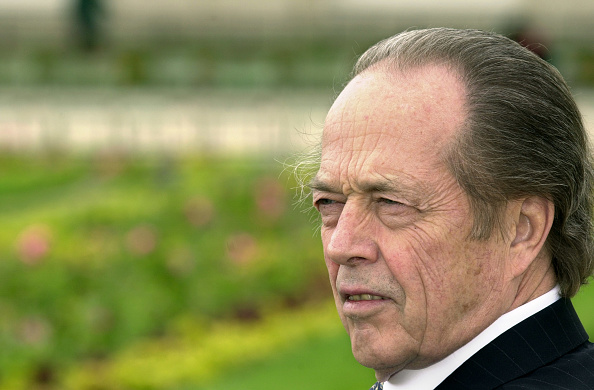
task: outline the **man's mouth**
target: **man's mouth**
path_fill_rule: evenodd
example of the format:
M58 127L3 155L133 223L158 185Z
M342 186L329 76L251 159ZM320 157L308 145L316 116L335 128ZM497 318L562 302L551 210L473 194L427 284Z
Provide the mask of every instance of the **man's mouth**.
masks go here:
M386 300L387 298L380 296L368 294L358 294L356 295L349 295L347 296L347 300L352 301L362 301L381 300Z

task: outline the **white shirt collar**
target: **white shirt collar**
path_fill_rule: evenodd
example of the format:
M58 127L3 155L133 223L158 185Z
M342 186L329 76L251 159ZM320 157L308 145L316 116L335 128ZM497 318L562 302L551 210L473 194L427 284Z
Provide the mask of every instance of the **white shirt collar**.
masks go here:
M392 376L388 381L384 383L384 390L426 390L433 389L443 381L461 365L473 355L497 337L515 325L557 301L560 297L560 289L557 285L555 288L543 295L503 315L468 343L442 360L432 365L422 369L415 370L405 369Z

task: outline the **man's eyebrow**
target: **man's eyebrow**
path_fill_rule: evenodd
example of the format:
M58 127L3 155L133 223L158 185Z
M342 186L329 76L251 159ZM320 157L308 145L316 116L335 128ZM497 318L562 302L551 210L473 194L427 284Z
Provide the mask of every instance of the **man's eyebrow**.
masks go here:
M400 185L393 181L385 179L387 180L378 180L364 181L360 183L357 183L356 187L362 192L367 193L406 193L410 192L410 188L408 186L400 184ZM323 192L336 193L342 193L341 187L337 187L317 177L315 177L309 182L308 187L312 190Z
M342 191L327 182L323 181L323 180L316 176L307 184L307 188L308 187L312 190L323 192L337 193Z
M360 183L358 187L359 187L361 191L368 193L385 193L390 192L394 193L403 192L402 186L397 186L394 182L386 180L387 181L376 181L364 182Z

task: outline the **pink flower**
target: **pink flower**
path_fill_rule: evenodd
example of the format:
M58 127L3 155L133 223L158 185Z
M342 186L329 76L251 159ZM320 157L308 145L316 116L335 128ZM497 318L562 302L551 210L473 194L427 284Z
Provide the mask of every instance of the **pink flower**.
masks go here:
M197 196L187 201L184 207L184 213L186 217L190 224L196 227L203 227L209 224L213 220L215 213L215 209L213 205L211 200L205 197Z
M257 181L254 193L257 208L260 214L271 220L277 220L285 213L287 206L287 201L286 190L276 179L269 177L264 177Z
M44 318L37 316L32 316L22 320L19 325L18 332L19 339L24 343L31 346L39 346L47 343L53 332L53 330L49 322Z
M253 262L256 258L258 254L258 244L254 237L250 233L241 232L243 233L238 233L231 236L227 239L227 254L229 258L237 264L245 264Z
M142 256L150 254L156 249L158 237L157 231L152 225L142 224L129 231L126 236L126 246L129 252L135 255Z
M20 259L24 264L33 265L38 264L49 252L51 245L51 231L46 225L35 224L37 225L31 225L21 232L17 240L17 251Z

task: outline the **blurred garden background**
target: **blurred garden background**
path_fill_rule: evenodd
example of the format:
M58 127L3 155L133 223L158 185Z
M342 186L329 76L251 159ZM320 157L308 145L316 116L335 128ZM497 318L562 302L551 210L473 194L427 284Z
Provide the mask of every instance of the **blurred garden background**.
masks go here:
M425 1L351 0L262 0L247 2L232 0L0 0L0 389L146 389L366 389L375 381L372 371L359 366L350 355L350 347L332 303L314 216L296 203L296 183L287 164L316 141L327 109L345 81L355 58L376 41L408 28L437 26L472 27L499 31L525 43L559 68L572 86L590 132L594 132L594 2L587 0ZM594 336L594 288L588 286L573 300L590 334Z

